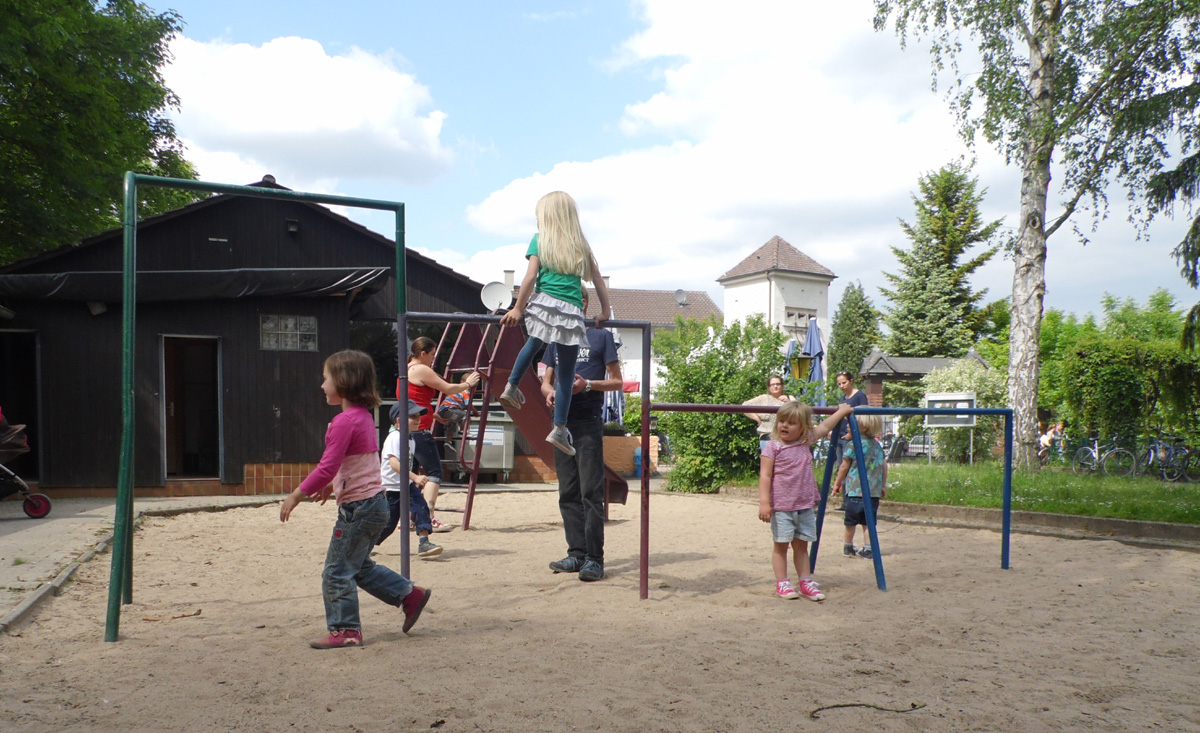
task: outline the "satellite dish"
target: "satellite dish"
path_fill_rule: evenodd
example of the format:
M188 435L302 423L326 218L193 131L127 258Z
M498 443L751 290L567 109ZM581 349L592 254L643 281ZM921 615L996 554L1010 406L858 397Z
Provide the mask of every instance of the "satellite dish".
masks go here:
M674 294L675 302L681 307L687 305L687 294L685 290L681 289L677 289Z
M481 291L481 299L484 306L490 312L494 312L508 307L512 300L512 293L510 288L503 283L494 281L485 285Z

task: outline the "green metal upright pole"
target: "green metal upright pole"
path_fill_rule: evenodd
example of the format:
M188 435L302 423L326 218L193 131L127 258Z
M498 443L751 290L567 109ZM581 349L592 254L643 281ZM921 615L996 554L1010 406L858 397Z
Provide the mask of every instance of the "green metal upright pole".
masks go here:
M397 398L401 407L401 414L407 416L407 401L408 389L407 366L408 357L407 346L406 262L404 204L399 204L395 210L395 257L396 307L398 386ZM400 462L402 466L412 466L408 448L410 440L407 417L400 421L399 436L401 458ZM401 533L401 574L410 578L410 558L409 541L410 533L406 532ZM400 527L406 527L409 520L408 503L408 491L401 491L403 513L400 518Z
M132 522L134 429L135 410L134 391L134 351L135 343L137 184L135 174L127 171L124 180L123 327L122 350L122 436L118 480L117 505L114 520L114 539L111 563L105 642L118 641L121 601L131 602L132 580L132 543L130 535Z

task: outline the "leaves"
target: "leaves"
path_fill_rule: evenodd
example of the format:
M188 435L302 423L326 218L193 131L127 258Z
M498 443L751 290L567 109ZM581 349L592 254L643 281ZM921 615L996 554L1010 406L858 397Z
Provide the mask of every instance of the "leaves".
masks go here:
M160 70L168 58L167 42L181 29L179 16L172 11L156 14L144 5L126 0L114 0L98 5L77 0L0 0L0 263L27 256L118 225L124 171L132 170L194 179L166 110L179 102L164 84ZM144 213L153 213L196 199L194 194L156 192L146 196Z

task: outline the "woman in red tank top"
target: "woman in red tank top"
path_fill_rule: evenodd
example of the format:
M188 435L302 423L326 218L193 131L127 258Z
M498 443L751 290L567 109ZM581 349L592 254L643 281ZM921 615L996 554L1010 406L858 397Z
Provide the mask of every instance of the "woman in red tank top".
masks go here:
M414 446L414 456L424 471L428 480L421 492L429 505L434 533L450 531L451 527L440 522L434 515L435 506L443 476L439 451L430 431L434 417L434 400L439 392L448 395L462 393L473 389L482 378L479 372L472 372L466 376L463 382L455 384L448 383L432 369L436 346L432 340L426 337L419 337L412 342L408 370L408 397L427 409L421 420L418 431L412 434Z

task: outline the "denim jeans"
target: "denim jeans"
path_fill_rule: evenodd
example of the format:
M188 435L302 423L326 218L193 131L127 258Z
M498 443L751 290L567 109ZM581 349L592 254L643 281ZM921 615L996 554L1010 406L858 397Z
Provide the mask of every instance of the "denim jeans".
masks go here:
M572 434L576 454L572 457L555 448L555 467L559 484L559 503L569 555L603 563L604 557L604 483L603 428L601 420L596 416L568 419L567 425Z
M370 559L370 553L376 539L388 521L388 509L384 491L374 496L340 506L328 550L322 575L322 591L328 629L361 629L357 591L359 587L385 603L399 607L403 598L411 592L413 584L409 579Z
M557 358L555 369L555 400L553 421L555 426L566 425L573 391L575 368L579 347L573 345L551 344L550 348L556 349ZM535 358L545 344L540 339L529 337L515 360L508 382L515 386L519 384L525 373L533 363Z
M438 484L442 483L443 477L443 471L438 446L430 431L426 430L420 430L412 432L413 445L413 454L410 458L419 464L425 475Z
M418 535L422 532L431 533L432 527L429 507L421 492L411 480L408 485L409 495L409 514ZM399 523L402 497L400 492L388 490L386 493L389 512L389 520L375 542L376 546L381 545L395 530Z

